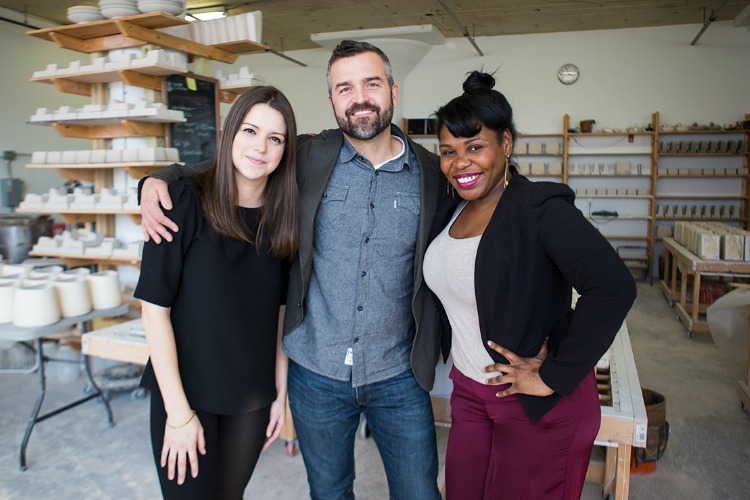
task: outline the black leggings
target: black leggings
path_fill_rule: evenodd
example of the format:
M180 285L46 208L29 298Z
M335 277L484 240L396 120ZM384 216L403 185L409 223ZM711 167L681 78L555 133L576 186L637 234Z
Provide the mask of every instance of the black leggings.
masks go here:
M170 481L167 477L168 468L160 466L165 427L166 413L161 395L158 391L153 391L151 398L151 434L154 458L164 499L241 499L255 467L265 440L265 432L269 422L270 406L247 414L226 416L209 413L198 410L196 415L199 419L204 430L206 446L206 455L198 454L199 466L199 475L194 479L190 473L190 466L188 460L185 482L181 485L177 484L176 478Z

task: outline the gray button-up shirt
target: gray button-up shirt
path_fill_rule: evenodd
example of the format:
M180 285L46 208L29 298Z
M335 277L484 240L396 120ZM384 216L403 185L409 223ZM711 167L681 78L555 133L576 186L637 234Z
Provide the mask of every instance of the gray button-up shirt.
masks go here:
M418 162L401 130L392 125L392 133L404 143L403 153L376 168L345 141L318 208L315 219L312 269L303 322L283 338L284 350L293 361L314 372L341 381L351 381L354 387L385 380L407 370L415 328L412 308L414 261L420 210L420 175Z

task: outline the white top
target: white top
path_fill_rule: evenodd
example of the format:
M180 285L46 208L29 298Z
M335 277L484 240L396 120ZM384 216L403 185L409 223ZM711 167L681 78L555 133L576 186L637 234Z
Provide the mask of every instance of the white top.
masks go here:
M449 230L455 220L467 203L463 201L457 208L449 224L434 240L427 249L424 260L424 277L427 284L440 300L445 309L452 328L452 342L451 353L455 366L466 376L483 384L491 375L482 371L486 366L494 363L484 346L480 331L474 281L476 255L481 236L458 239L449 236Z

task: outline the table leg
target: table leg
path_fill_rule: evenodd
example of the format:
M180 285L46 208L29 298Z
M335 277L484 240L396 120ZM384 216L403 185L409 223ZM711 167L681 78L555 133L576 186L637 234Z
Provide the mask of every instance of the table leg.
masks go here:
M615 492L617 469L617 453L618 447L607 446L606 449L604 482L603 486L602 495L607 498Z
M46 393L46 386L45 363L42 347L42 342L40 338L36 340L36 345L40 385L40 392L33 409L23 437L20 449L20 469L23 471L27 469L26 460L26 449L32 430L38 419L39 412Z
M629 495L629 486L630 466L632 446L621 443L617 448L617 474L615 492L615 500L627 500Z
M72 402L43 415L39 415L40 410L46 393L46 376L45 367L46 359L44 356L41 338L36 338L36 344L39 366L40 392L33 409L22 440L20 451L20 468L23 472L27 469L26 454L26 450L31 433L36 424L65 411L97 397L102 399L104 404L110 426L114 425L113 415L111 407L107 396L95 382L91 373L89 357L84 355L83 365L89 382L93 388L93 392L87 396ZM84 323L83 332L88 331Z
M94 379L91 370L90 363L90 359L88 355L84 355L84 369L89 383L93 389L92 397L100 397L105 407L105 408L110 426L114 426L113 415L109 399L106 393L104 393Z
M692 331L695 326L698 322L700 309L700 291L701 275L700 271L696 271L694 276L693 291L693 308L691 316L692 320L689 328L688 335L690 337L692 337Z

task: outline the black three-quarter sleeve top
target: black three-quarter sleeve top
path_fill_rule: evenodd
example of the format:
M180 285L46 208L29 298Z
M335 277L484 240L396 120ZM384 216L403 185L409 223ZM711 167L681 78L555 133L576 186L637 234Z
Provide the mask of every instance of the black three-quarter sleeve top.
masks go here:
M268 406L276 397L275 372L276 349L279 309L285 302L288 266L284 260L276 258L248 243L222 236L215 232L204 215L197 187L191 178L181 178L168 185L174 208L166 214L180 227L172 243L155 244L151 241L144 246L140 277L135 293L136 298L164 307L169 307L175 337L180 376L191 407L218 414L233 415L250 412ZM241 208L247 226L255 237L259 209ZM149 361L143 377L143 385L156 390L156 379Z
M485 345L489 339L523 357L534 357L548 338L549 354L539 370L540 377L555 393L547 398L518 394L518 399L532 422L536 422L559 401L560 396L571 394L611 344L635 299L636 287L632 276L611 245L574 205L574 193L567 185L557 183L529 181L510 166L514 174L481 238L477 252L475 270L475 289L482 340L495 362L508 363L503 357ZM440 209L433 224L432 239L448 224L458 202L457 198ZM572 287L581 294L575 309L571 309ZM443 353L450 351L450 333L443 337ZM444 311L439 307L445 331L450 332L450 326Z

